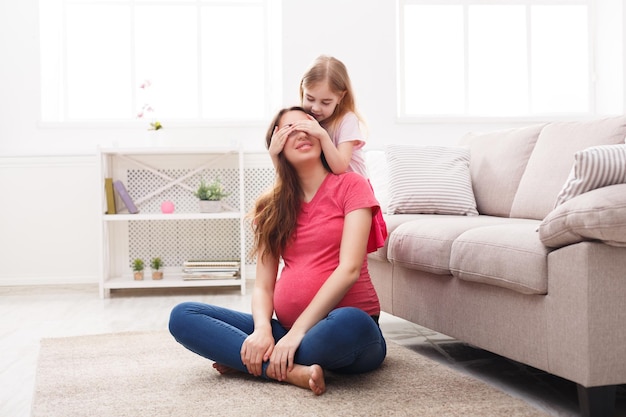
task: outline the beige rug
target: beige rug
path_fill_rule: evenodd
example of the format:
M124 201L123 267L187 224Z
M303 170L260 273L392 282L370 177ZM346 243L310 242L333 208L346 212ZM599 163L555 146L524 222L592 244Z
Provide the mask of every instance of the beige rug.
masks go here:
M257 379L243 374L219 375L211 366L210 362L184 349L166 332L108 334L42 340L32 409L34 417L137 416L238 416L276 417L339 416L543 416L547 415L520 400L472 378L459 373L389 341L387 359L379 370L360 376L327 375L327 393L317 398L310 391L284 384Z

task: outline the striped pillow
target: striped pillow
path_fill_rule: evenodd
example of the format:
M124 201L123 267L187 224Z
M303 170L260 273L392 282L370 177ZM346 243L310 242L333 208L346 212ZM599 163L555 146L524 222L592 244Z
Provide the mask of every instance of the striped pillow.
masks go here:
M556 207L573 198L579 195L592 190L603 187L616 184L626 183L626 145L604 145L587 148L574 154L574 164L567 180L564 186L558 195L555 205Z
M432 146L388 145L385 151L387 159L389 180L389 197L386 214L414 213L433 214L477 215L476 203L472 189L469 166L470 156L470 148L453 146Z

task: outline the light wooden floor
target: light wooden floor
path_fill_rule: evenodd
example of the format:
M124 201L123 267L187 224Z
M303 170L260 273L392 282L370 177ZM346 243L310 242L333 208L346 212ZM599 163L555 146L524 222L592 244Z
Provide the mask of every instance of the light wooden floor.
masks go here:
M250 297L241 295L238 289L223 288L165 291L143 291L131 290L114 292L109 299L99 299L97 284L41 287L0 287L0 417L29 417L40 339L46 338L128 331L166 330L170 309L181 301L193 300L222 305L243 311L249 311ZM456 341L445 336L386 314L381 315L381 326L386 338L424 355L481 379L513 395L524 399L534 406L554 416L578 416L575 386L571 383ZM626 396L621 388L618 392L618 416L626 416Z

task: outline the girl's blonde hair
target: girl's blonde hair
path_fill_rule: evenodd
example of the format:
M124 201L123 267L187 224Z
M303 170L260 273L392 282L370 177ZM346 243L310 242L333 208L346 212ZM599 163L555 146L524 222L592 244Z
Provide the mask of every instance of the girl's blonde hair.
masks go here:
M349 112L354 112L363 126L365 122L356 108L355 98L349 75L346 66L339 60L331 56L323 55L319 55L313 62L302 78L299 91L301 104L303 103L305 89L309 89L322 82L327 81L332 92L339 95L343 94L343 98L339 102L333 113L328 119L323 122L323 126L328 131L332 138L333 134L342 118Z

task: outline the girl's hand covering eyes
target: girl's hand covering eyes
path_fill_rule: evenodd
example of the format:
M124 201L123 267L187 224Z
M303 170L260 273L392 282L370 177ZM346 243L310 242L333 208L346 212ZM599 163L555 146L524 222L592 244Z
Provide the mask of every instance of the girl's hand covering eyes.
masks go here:
M327 132L312 115L307 115L307 120L301 120L293 124L294 129L305 133L312 137L317 139L321 141L326 138L330 139L330 138Z

